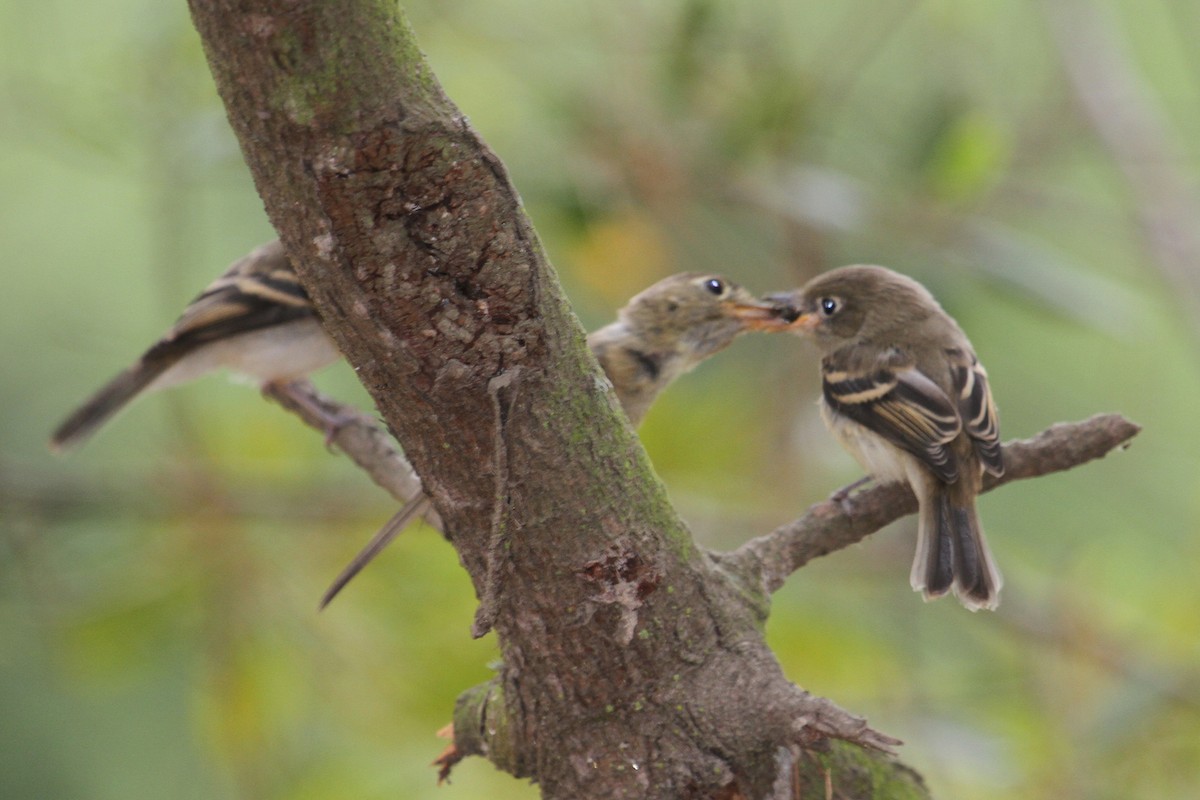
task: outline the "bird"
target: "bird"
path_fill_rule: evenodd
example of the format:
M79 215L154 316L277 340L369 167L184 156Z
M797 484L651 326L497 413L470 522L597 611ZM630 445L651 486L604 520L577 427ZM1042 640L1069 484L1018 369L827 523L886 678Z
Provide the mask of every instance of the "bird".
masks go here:
M672 382L730 344L744 331L775 326L781 313L776 303L758 299L743 287L720 275L685 272L666 277L639 293L618 311L616 320L588 335L587 345L605 373L631 425L637 428L659 394ZM429 498L418 492L376 534L333 581L320 602L322 609L411 522L431 509Z
M51 451L63 452L80 446L111 418L141 394L182 384L223 368L256 379L262 388L273 387L307 405L303 396L289 393L289 383L337 361L342 356L325 331L308 295L297 276L279 240L258 247L234 263L189 304L172 327L134 362L91 396L55 429L49 443ZM315 409L332 428L340 422L319 409Z
M822 382L821 415L827 427L870 476L882 482L903 481L911 487L919 502L918 542L910 575L910 586L930 601L951 591L968 610L996 609L1003 581L984 536L975 505L985 472L999 477L1004 471L997 412L986 373L965 333L925 287L909 277L880 266L854 264L819 274L796 292L768 296L782 308L781 319L772 326L813 339L820 353Z

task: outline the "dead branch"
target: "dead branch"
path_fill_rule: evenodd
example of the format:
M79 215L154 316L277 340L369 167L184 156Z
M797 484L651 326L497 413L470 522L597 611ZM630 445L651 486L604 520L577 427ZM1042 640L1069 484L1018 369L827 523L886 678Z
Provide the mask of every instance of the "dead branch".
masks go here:
M856 543L899 518L917 512L916 498L907 487L897 484L875 484L840 501L829 499L811 506L803 516L716 558L729 569L753 561L768 593L778 590L790 575L810 561ZM1071 469L1126 445L1142 428L1118 414L1098 414L1081 422L1055 424L1030 439L1012 441L1003 445L1006 472L1002 477L985 476L985 493L1014 480L1028 479ZM378 484L403 503L421 488L419 480L385 429L357 409L322 395L308 382L297 386L315 404L329 413L353 420L336 430L331 440ZM316 430L325 432L325 423L314 412L284 396L268 395ZM430 524L441 526L436 517Z

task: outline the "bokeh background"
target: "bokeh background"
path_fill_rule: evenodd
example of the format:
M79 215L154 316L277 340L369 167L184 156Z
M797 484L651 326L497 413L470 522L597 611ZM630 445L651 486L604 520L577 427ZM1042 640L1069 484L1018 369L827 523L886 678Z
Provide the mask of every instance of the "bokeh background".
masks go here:
M441 82L508 166L584 325L600 326L632 292L681 269L722 272L760 292L793 287L815 272L849 262L884 263L922 279L970 334L992 377L1006 438L1029 436L1053 422L1119 410L1146 427L1129 450L1075 471L1009 486L982 499L982 517L1008 581L999 613L970 615L950 600L926 605L906 585L914 531L910 519L804 569L778 594L768 633L789 676L907 741L902 753L942 798L1177 798L1200 792L1200 244L1200 7L1192 0L924 0L614 0L600 5L534 0L413 0L404 4ZM43 446L56 421L160 334L192 296L238 255L273 236L224 117L184 4L153 0L0 2L0 337L0 796L15 798L535 798L537 789L470 759L438 790L430 764L458 692L489 677L496 644L468 636L475 599L451 549L430 529L411 530L321 615L314 609L325 584L390 513L394 504L309 430L246 387L217 378L139 402L80 452L56 459ZM643 426L644 443L700 542L726 549L786 521L859 474L815 417L815 355L795 338L748 337L670 391ZM340 364L318 377L323 390L365 404L349 368Z

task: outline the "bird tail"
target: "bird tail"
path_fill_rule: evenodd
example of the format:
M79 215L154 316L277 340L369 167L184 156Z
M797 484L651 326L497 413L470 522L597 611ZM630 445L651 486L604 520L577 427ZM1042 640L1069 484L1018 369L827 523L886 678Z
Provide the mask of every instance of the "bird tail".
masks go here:
M171 361L160 359L147 360L143 358L116 376L62 422L53 433L49 443L52 452L63 452L77 447L89 438L105 423L142 392L171 365Z
M920 501L920 513L917 550L910 577L913 589L921 591L926 600L932 600L952 590L964 606L973 612L982 609L994 610L998 606L1002 578L989 550L975 507L976 489L964 475L954 484L945 484L929 475L925 488L916 487Z

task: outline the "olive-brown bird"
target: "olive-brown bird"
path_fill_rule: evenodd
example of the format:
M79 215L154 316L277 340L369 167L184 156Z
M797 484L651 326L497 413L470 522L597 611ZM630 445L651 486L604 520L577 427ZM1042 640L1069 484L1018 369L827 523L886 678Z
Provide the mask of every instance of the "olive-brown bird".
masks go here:
M778 321L778 307L773 303L757 300L747 290L721 276L683 273L665 278L635 296L618 312L617 320L588 335L588 346L608 377L620 403L634 427L638 426L658 395L677 378L699 365L702 361L731 344L740 333L761 325L771 325ZM321 599L322 609L414 519L430 510L428 497L416 496L391 518L338 576Z
M119 411L142 393L176 386L223 368L257 379L263 387L273 384L285 392L290 382L339 360L340 353L324 332L310 300L295 273L279 240L259 247L235 263L187 306L180 318L163 337L62 422L50 439L51 450L63 451L80 445Z
M998 433L998 418L985 371L964 332L923 286L906 276L879 266L847 266L819 275L794 294L772 296L789 307L787 329L813 338L821 354L822 418L839 441L876 480L908 482L919 501L918 543L910 577L911 586L930 600L951 590L969 610L997 608L1002 579L988 548L975 507L984 472L1001 475L1004 469Z

